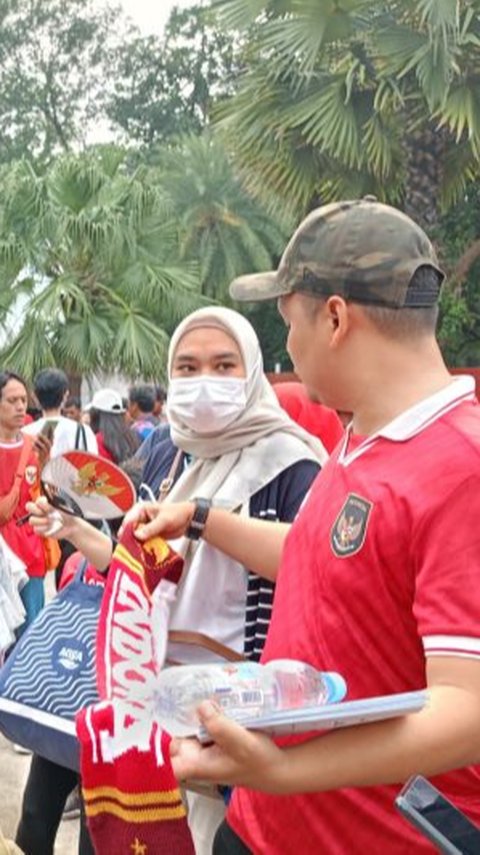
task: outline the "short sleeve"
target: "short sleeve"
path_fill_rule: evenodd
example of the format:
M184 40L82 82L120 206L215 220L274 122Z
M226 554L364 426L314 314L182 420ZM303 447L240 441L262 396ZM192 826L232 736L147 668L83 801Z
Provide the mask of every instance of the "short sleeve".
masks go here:
M423 521L414 535L412 546L416 576L415 585L414 614L426 655L455 655L480 658L480 472L465 479L439 503L435 503L434 508ZM441 491L441 477L437 488Z

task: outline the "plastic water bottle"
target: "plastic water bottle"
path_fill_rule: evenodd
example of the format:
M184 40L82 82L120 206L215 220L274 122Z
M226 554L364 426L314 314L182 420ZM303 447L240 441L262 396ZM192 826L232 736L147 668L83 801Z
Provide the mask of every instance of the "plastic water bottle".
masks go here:
M158 675L155 696L155 714L159 721L172 735L181 736L192 734L199 727L196 712L198 705L205 700L213 700L231 717L256 716L273 711L316 706L341 701L347 692L344 679L336 672L319 672L310 665L294 660L273 660L265 665L252 662L245 662L176 666L164 670Z

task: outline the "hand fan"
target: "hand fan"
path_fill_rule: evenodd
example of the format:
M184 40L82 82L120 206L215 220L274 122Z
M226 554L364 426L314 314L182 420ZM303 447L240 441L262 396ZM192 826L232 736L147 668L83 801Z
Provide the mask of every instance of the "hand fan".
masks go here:
M46 464L41 473L41 480L44 493L51 505L60 511L92 520L117 518L122 516L135 504L136 496L134 486L126 474L117 466L104 458L87 452L75 450L52 458Z

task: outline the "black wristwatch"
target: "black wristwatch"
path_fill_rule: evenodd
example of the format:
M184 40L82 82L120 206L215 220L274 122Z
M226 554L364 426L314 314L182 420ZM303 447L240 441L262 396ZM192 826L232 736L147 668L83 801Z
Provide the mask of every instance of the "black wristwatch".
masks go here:
M186 537L191 540L199 540L202 535L208 516L212 504L211 500L203 498L194 498L194 512L189 526L185 533Z

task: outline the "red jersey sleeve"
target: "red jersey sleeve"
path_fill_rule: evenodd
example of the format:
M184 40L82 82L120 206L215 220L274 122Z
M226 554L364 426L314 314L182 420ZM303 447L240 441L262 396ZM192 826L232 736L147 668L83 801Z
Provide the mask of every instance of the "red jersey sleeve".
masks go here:
M414 536L412 544L416 574L414 613L426 655L452 655L480 657L480 472L465 479L426 515Z

